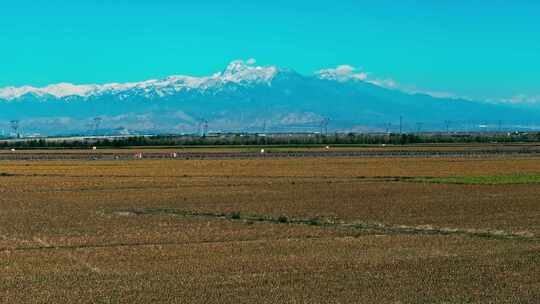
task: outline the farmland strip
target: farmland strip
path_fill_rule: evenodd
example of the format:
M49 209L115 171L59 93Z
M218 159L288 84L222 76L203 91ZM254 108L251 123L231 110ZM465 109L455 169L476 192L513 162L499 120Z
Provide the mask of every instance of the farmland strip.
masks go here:
M22 153L17 152L9 153L0 153L0 160L113 160L167 159L173 160L200 159L237 159L270 158L294 158L317 157L336 157L389 158L403 157L410 158L456 157L465 158L478 158L495 157L518 156L522 157L539 156L540 151L536 150L522 149L513 149L495 150L464 150L458 151L416 150L362 151L300 151L296 152L286 151L275 151L262 153L254 152L177 152L174 156L169 152L125 153L113 153L109 152L97 153L88 152L78 153L70 153L66 152L58 153L34 152Z

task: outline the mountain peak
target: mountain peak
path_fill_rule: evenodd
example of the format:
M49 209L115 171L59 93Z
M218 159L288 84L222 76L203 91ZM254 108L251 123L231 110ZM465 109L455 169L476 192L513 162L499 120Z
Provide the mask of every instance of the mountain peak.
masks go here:
M223 75L233 75L238 73L242 73L250 69L250 68L249 64L248 64L242 60L236 60L229 63L229 64L226 68L223 73Z
M238 83L243 82L269 82L276 76L279 71L277 67L273 66L265 67L259 66L255 66L257 60L253 59L249 59L246 61L240 60L236 60L230 63L227 67L219 76L225 82L234 82Z

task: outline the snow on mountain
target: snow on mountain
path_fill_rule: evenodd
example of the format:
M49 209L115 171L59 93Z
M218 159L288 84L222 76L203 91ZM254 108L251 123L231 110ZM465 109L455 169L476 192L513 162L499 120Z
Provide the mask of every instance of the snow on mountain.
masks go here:
M81 96L85 96L90 93L97 89L97 85L75 85L68 83L59 83L61 84L50 85L42 89L37 89L39 93L48 94L57 97L63 97L75 95Z
M76 85L68 83L61 83L47 86L42 88L38 88L30 86L18 87L9 87L0 89L0 99L13 100L28 94L33 94L41 97L49 95L58 98L73 96L86 97L108 93L115 94L134 89L141 90L146 93L155 92L158 96L163 96L183 90L196 89L206 89L230 83L242 84L255 83L263 83L270 84L272 80L279 72L278 68L272 66L268 67L254 66L255 60L251 59L246 61L238 60L231 62L224 71L207 77L176 76L172 76L162 79L154 79L140 82L124 83L112 83L100 85L95 84L81 85Z
M248 82L269 82L275 77L278 72L277 68L273 66L269 67L252 66L248 63L256 63L252 58L246 62L240 60L234 61L228 66L224 72L217 75L216 76L221 78L223 82L233 82L237 83Z
M457 129L495 119L511 122L536 121L540 118L540 110L520 108L516 106L493 104L453 98L436 98L430 94L419 94L401 90L399 86L372 79L365 73L347 65L321 70L310 76L305 76L286 69L279 69L273 66L257 66L255 60L231 62L223 71L205 77L175 76L138 82L79 85L61 83L39 88L27 86L0 89L0 128L9 129L10 120L19 120L26 132L48 134L85 133L96 117L102 118L102 127L110 129L123 128L153 133L168 132L198 132L201 119L208 120L213 130L261 130L263 125L271 126L276 130L311 130L318 129L323 118L331 118L333 129L340 130L385 130L390 122L400 121L400 117L406 117L405 128L412 130L411 124L420 123L427 130L438 130L446 128L442 122L460 120L462 125L452 124Z
M1 99L12 100L24 95L34 93L39 95L43 95L45 93L41 93L40 89L35 88L30 86L25 86L21 87L8 87L1 89L0 90L0 97Z
M349 65L340 65L339 67L320 70L315 74L321 79L332 80L343 82L355 79L358 80L366 80L368 77L367 73L359 72L361 73L356 73L356 68Z

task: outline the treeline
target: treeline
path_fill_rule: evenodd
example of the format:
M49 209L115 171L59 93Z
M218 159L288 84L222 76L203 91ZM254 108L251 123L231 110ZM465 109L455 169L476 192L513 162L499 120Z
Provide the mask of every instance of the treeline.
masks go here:
M379 145L383 144L394 145L441 143L495 143L540 142L540 133L487 134L454 135L450 134L385 134L381 135L348 133L350 134L334 134L330 135L310 134L301 135L291 134L264 136L249 134L240 134L217 136L172 136L130 137L114 139L61 140L49 140L43 139L11 141L0 141L0 148L6 149L13 148L74 148L109 147L120 148L124 147L165 146L230 146L271 145L298 145L302 146L317 145Z

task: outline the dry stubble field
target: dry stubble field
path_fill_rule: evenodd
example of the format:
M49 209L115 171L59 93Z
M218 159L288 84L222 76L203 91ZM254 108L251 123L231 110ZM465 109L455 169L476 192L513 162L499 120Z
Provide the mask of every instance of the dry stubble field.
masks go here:
M427 182L426 177L540 175L540 158L498 158L490 159L444 158L330 158L215 160L177 160L0 162L0 302L5 303L540 303L540 183L460 184Z

